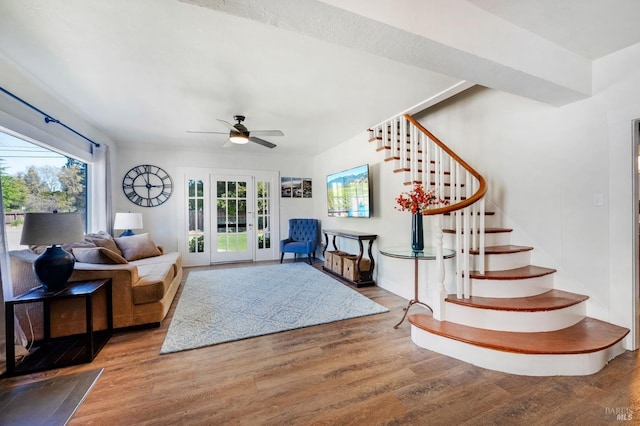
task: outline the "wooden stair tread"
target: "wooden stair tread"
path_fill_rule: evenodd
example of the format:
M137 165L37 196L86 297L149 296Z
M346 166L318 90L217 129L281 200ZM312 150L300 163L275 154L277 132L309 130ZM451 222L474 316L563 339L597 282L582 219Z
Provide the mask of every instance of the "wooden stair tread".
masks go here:
M564 308L578 304L588 299L588 296L553 289L544 293L534 296L510 298L497 298L472 296L469 298L459 298L455 295L451 295L445 300L459 305L483 309L488 309L505 311L534 312L547 311Z
M590 353L605 349L615 344L625 337L629 330L625 328L587 317L573 326L561 330L546 332L510 332L489 330L471 327L445 321L436 321L432 316L423 314L412 314L407 318L411 324L421 329L437 335L482 347L501 351L525 354L543 354L554 355Z
M526 246L510 245L502 245L498 246L485 246L485 254L509 254L516 253L525 252L533 250L533 247ZM470 254L477 255L479 254L479 250L477 249L470 250Z
M492 233L504 233L511 232L514 230L510 228L491 227L493 228L485 228L485 234ZM455 229L445 228L441 230L444 233L453 234L457 233ZM478 230L472 230L471 233L478 232Z
M481 275L478 271L470 271L470 277L474 279L512 280L515 280L540 277L542 276L551 274L556 272L556 269L542 267L533 265L529 265L522 267L508 270L488 271Z

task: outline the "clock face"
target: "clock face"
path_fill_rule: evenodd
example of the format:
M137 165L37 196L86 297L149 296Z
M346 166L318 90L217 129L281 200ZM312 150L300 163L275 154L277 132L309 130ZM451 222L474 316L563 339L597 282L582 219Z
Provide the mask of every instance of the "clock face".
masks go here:
M129 170L124 176L122 185L124 193L131 202L143 207L154 207L164 203L170 197L173 188L170 176L162 169L156 166L150 165L139 165Z

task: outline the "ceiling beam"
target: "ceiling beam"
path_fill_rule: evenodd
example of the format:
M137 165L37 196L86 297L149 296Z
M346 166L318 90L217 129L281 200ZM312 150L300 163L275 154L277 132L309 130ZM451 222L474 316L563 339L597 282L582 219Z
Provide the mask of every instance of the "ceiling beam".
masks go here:
M267 2L258 0L180 0L187 3L238 16L289 31L366 52L392 60L554 105L563 105L591 96L591 62L536 35L499 18L463 0L379 0L375 2L359 0L271 0Z

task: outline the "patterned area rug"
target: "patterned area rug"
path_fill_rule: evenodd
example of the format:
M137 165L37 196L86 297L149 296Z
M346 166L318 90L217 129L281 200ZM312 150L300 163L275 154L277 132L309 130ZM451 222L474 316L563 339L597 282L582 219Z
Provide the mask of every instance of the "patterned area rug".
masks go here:
M165 354L289 330L385 312L387 309L305 263L288 263L272 265L190 272L161 350L161 354Z

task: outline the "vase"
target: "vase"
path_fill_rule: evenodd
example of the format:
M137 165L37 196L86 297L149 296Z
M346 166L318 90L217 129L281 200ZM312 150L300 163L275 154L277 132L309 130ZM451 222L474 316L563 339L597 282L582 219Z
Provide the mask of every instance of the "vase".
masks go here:
M421 252L424 248L423 225L423 217L420 213L416 213L412 215L411 245L413 252Z

